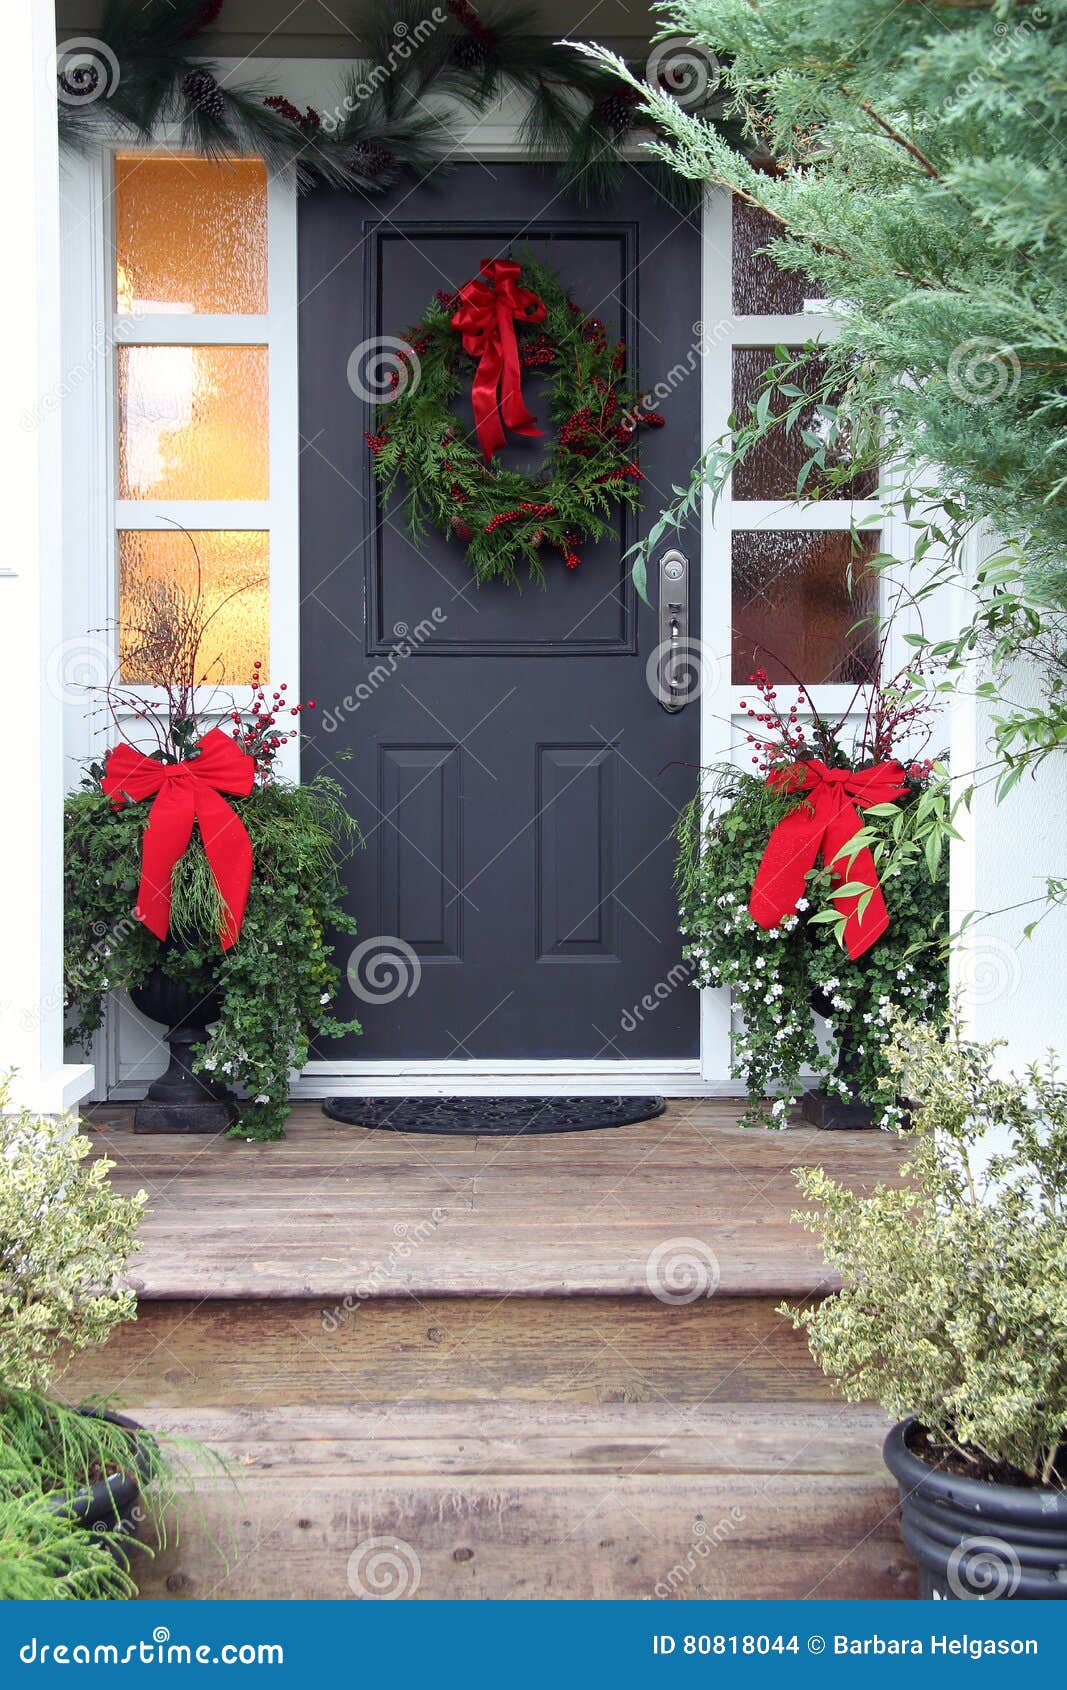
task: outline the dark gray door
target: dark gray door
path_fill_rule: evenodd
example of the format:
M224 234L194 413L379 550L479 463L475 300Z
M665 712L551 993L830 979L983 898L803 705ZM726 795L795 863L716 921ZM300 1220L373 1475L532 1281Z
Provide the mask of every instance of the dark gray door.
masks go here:
M621 520L617 537L584 547L579 569L568 571L557 553L548 558L546 588L476 587L458 546L435 534L413 541L398 508L381 510L362 433L372 418L346 377L351 351L417 321L437 289L453 291L477 273L480 259L530 251L561 274L578 305L626 341L646 389L663 382L665 427L640 431L646 502L639 521L649 525L698 455L699 371L693 348L699 310L700 234L633 169L615 203L589 210L559 195L555 182L530 166L470 164L379 202L319 188L300 202L302 684L319 708L306 723L305 778L325 767L342 782L367 843L347 866L351 907L360 925L348 1008L362 1019L365 1036L315 1053L353 1058L686 1058L698 1054L698 993L661 986L681 959L672 882L674 818L694 788L699 705L665 713L645 670L659 639L656 615L637 600L620 558L638 530ZM514 439L503 461L533 467L542 443ZM526 370L523 395L543 424L544 384ZM696 536L683 541L692 566L691 628L698 613ZM654 1008L634 1009L661 985Z

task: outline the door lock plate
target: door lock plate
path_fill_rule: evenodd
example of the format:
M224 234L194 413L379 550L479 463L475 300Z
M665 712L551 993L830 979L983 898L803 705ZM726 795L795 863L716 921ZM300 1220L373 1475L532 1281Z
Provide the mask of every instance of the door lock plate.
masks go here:
M659 568L659 631L658 694L661 705L669 713L678 713L688 701L687 666L689 642L689 561L678 549L670 549L661 556Z

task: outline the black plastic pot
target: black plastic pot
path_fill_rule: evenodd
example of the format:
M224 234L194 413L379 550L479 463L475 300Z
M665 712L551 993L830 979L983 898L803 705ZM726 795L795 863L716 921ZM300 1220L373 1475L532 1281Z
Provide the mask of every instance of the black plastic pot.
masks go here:
M915 1454L909 1444L919 1423L912 1417L892 1427L883 1446L884 1458L900 1489L902 1536L919 1567L919 1597L956 1600L1067 1599L1067 1493L1048 1489L1017 1487L969 1479L937 1469Z
M834 1130L871 1130L875 1128L874 1111L858 1097L855 1080L860 1059L853 1053L847 1031L838 1036L838 1059L835 1072L850 1094L847 1098L820 1089L806 1091L801 1100L801 1112L805 1120L819 1128ZM825 1019L833 1015L833 1006L826 994L816 988L811 994L811 1006L816 1013Z
M138 1423L115 1412L84 1408L78 1411L87 1417L104 1419L131 1432L131 1466L129 1471L104 1478L70 1496L59 1494L52 1499L52 1508L70 1516L86 1529L134 1537L140 1515L140 1488L151 1472L151 1443Z
M130 991L131 999L142 1014L166 1027L170 1059L167 1071L150 1085L145 1098L134 1110L134 1131L138 1133L221 1133L231 1125L236 1115L231 1094L222 1086L193 1071L191 1049L206 1039L206 1027L218 1014L217 994L196 992L158 967L151 969L143 985Z

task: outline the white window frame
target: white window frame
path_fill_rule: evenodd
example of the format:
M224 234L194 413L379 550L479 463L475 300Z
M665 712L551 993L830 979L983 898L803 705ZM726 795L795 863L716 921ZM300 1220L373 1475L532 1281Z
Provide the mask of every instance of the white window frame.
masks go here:
M121 530L174 530L175 521L190 530L265 531L269 539L269 674L273 682L284 680L295 701L300 698L296 213L296 193L288 174L267 176L268 308L266 314L118 313L115 295L114 165L116 153L182 154L176 135L162 133L150 146L116 142L64 161L60 200L63 253L63 337L65 370L82 373L63 397L66 601L65 630L75 672L87 629L93 630L82 661L86 677L98 682L118 669L118 535ZM118 498L117 346L122 345L254 345L268 348L269 490L267 500L204 501ZM84 721L84 701L72 696L67 703L66 743L69 760L99 755L109 739L110 723ZM251 703L250 685L197 688L196 704L222 716L231 697L238 706ZM299 779L299 739L282 747L278 766L288 778ZM163 702L160 690L123 683L123 690L150 704Z

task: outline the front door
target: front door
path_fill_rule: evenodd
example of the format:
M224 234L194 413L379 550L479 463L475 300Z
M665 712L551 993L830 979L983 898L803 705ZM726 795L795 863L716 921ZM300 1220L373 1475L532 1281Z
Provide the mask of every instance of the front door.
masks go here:
M359 923L342 1008L360 1017L364 1036L315 1051L319 1059L693 1059L698 1053L698 993L677 985L681 950L672 885L675 817L694 789L699 752L698 704L668 714L647 667L661 641L657 615L635 596L622 553L659 513L698 455L700 384L693 337L699 334L699 220L681 217L636 170L615 202L582 209L533 166L470 163L377 202L320 187L300 202L300 266L302 678L318 709L305 723L304 778L326 769L343 785L366 842L347 866L350 906ZM438 289L451 294L478 273L480 260L526 252L556 271L579 307L625 343L646 390L662 383L664 427L640 431L644 508L566 569L558 552L547 557L545 587L476 586L458 541L407 532L400 504L382 509L363 436L374 415L349 384L349 355L418 321ZM690 567L690 628L698 628L699 558L695 533L681 539ZM503 463L534 468L544 443L510 436ZM522 394L543 428L548 404L544 380L525 370ZM472 413L457 401L456 416L469 429Z

